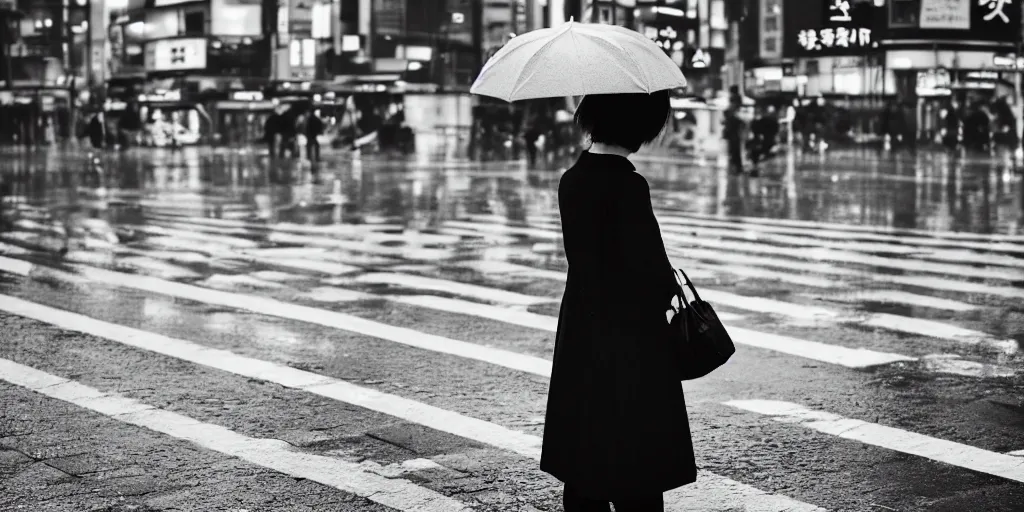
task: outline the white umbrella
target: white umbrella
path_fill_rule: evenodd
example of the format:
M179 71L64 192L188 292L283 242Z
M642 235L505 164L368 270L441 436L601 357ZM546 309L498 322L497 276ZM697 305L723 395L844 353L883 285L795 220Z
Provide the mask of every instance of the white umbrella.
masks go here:
M513 38L486 63L471 89L472 93L499 98L508 101L539 98L621 93L647 93L686 86L686 81L679 67L651 40L635 31L613 25L577 23L571 20L562 26L535 30Z

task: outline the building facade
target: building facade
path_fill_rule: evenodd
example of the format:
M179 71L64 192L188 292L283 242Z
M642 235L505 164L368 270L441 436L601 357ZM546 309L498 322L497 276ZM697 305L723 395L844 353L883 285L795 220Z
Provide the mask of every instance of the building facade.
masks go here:
M6 120L0 128L0 140L28 144L42 143L69 136L73 129L79 95L85 84L87 53L86 34L90 4L87 0L7 0L0 3L0 89L0 117Z
M755 41L744 44L744 90L753 97L786 101L819 97L861 116L861 131L877 131L882 123L881 110L903 109L910 131L924 136L932 133L941 109L953 100L965 105L1005 96L1019 104L1017 80L1014 57L1021 37L1021 2L959 0L750 0L745 3L746 18L740 24L744 36Z

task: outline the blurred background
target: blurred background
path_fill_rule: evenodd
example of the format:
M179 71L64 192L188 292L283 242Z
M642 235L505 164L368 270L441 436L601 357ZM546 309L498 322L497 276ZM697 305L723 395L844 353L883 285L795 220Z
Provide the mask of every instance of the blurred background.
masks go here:
M663 144L684 151L705 151L717 147L728 89L735 85L750 105L772 106L799 136L811 133L832 143L870 144L887 139L903 144L937 143L947 111L963 111L961 118L984 106L995 124L992 132L1014 147L1020 139L1021 2L954 0L514 0L1 0L0 115L12 121L0 127L0 142L11 144L52 144L84 136L90 120L101 111L112 143L160 146L196 144L245 147L266 139L267 120L276 112L289 124L313 112L326 124L319 138L325 147L357 147L373 141L374 147L448 158L513 158L538 139L557 150L572 139L573 98L512 104L469 95L468 89L483 63L515 34L576 20L621 25L640 31L662 46L692 82L673 99L674 124Z

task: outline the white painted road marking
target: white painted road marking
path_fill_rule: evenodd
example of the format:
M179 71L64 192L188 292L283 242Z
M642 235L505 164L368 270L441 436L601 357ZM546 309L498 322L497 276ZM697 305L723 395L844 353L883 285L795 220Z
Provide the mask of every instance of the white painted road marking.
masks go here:
M811 221L754 217L719 216L687 212L686 215L694 218L728 220L745 223L791 226L812 229L828 229L847 232L872 233L887 235L896 235L907 233L940 239L959 240L978 240L986 242L1001 242L1020 243L1024 242L1024 236L1017 235L985 234L945 231L933 231L920 229L892 228L877 226L846 224L830 222ZM678 214L683 213L662 209L656 210L668 214Z
M85 277L98 282L216 305L245 310L276 317L311 323L358 333L427 350L455 355L542 376L550 376L551 362L540 358L450 339L413 330L382 324L350 315L287 303L271 299L209 289L142 276L135 276L87 267L79 267L81 276L69 275L70 279ZM861 349L854 349L777 335L736 327L729 327L730 334L736 343L852 368L861 368L901 361L915 361L913 357ZM65 273L43 267L25 266L18 260L0 257L0 270L28 275L35 268L42 268L52 276L59 276Z
M238 355L229 351L209 348L195 343L106 322L75 313L57 309L8 296L0 295L0 310L66 329L89 334L143 350L168 356L234 374L277 384L368 409L524 456L539 461L542 441L540 437L516 431L491 423L401 397L358 386L341 380L269 362ZM731 511L738 506L748 510L823 512L820 508L780 495L775 495L706 471L701 471L697 483L668 493L665 497L668 512L699 510ZM60 384L59 378L43 375L28 380L38 388ZM0 366L0 374L6 373Z
M368 273L353 277L352 280L359 283L386 284L424 290L429 290L448 293L498 303L526 306L554 302L559 299L526 295L514 292L488 287L463 283L455 281L398 273Z
M804 248L775 246L759 242L734 241L683 234L663 230L663 238L667 246L682 248L693 245L721 250L732 250L758 254L766 254L790 257L803 260L820 260L843 263L896 269L919 273L928 273L1016 281L1024 279L1024 270L999 267L978 267L967 265L961 265L876 256L870 254L821 248Z
M315 324L361 334L430 351L448 354L484 362L511 369L543 376L550 376L551 362L544 359L504 350L451 339L405 328L393 326L342 313L288 303L268 298L216 290L163 280L147 276L130 275L86 266L75 266L81 277L105 284L140 290L208 304L250 311L261 314ZM0 257L0 270L8 270L9 262L19 262L5 257ZM25 266L15 263L17 270L25 270ZM58 271L51 271L51 275L59 275Z
M780 268L802 272L810 272L856 279L863 279L945 291L984 294L1013 298L1024 298L1024 289L945 279L933 276L904 276L892 274L871 273L849 269L835 265L744 254L722 250L697 249L692 247L682 248L668 247L668 253L683 257L696 258L718 262L725 262L758 267Z
M844 417L834 414L810 409L801 405L782 401L764 400L734 400L724 403L730 406L768 416L780 422L797 424L816 431L904 453L918 456L991 475L1024 483L1024 461L1015 457L899 429Z
M283 441L248 437L218 425L202 422L187 416L157 408L113 393L107 393L71 380L58 377L6 359L0 359L0 378L10 383L109 417L118 421L149 429L175 438L189 441L210 450L234 457L298 478L308 479L367 499L398 510L413 512L436 512L469 511L473 509L456 500L402 479L388 478L366 470L362 465L335 458L296 451Z
M805 230L766 225L692 219L670 215L658 215L659 220L671 231L689 231L706 236L720 236L728 238L768 241L800 246L818 246L862 252L897 253L919 258L923 256L946 261L1015 266L1024 263L1020 258L999 254L991 254L990 251L1000 249L993 244L984 244L976 242L961 242L930 239L861 234L854 236L837 237L834 232L815 230ZM1004 246L1001 250L1024 253L1024 246ZM968 243L969 247L952 249L943 247ZM868 239L876 242L859 241L851 238ZM967 248L985 252L973 252Z
M825 299L846 302L873 302L902 304L961 312L971 311L979 308L979 306L954 300L915 294L907 292L891 290L862 290L842 294L825 296Z

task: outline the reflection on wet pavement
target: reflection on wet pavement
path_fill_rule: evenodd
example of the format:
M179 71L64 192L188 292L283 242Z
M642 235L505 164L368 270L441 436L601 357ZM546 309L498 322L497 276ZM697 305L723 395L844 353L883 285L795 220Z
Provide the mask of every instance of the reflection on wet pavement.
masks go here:
M118 226L139 225L166 215L287 222L308 225L383 223L411 230L440 229L444 222L457 221L467 215L489 215L507 222L526 222L529 216L557 216L556 189L560 164L548 170L526 171L518 161L475 165L339 159L311 168L307 162L276 162L245 152L189 148L178 151L137 150L90 157L89 153L56 151L5 155L0 168L11 189L9 200L47 209L57 218L67 214L83 230L87 219L103 220ZM688 157L637 159L637 169L649 179L656 207L715 217L755 217L885 227L890 229L1015 234L1024 233L1024 201L1019 180L1009 159L967 159L939 153L895 154L851 150L799 157L783 156L762 169L762 179L738 179L728 175L720 164L701 164ZM102 236L111 241L139 235L125 228ZM492 236L530 234L522 229L491 232ZM454 222L447 226L457 236L464 227Z
M475 311L479 317L548 326L565 277L557 205L558 167L527 171L520 162L434 163L339 159L312 168L308 162L274 161L245 152L187 148L178 151L138 150L96 156L71 152L11 154L0 165L10 189L4 207L8 227L0 238L4 254L78 271L92 267L194 284L208 289L249 291L317 303L345 303L384 297L403 303L446 312ZM705 292L727 317L745 325L799 333L809 329L821 340L842 328L881 329L894 335L934 338L991 355L1002 365L1017 354L1024 324L1008 316L1000 320L985 316L1008 308L1007 299L1024 298L1024 207L1021 181L1009 159L963 159L939 153L880 154L864 150L804 156L784 156L762 168L760 178L730 176L724 166L685 158L638 157L635 164L651 185L652 199L672 261L719 287ZM918 366L943 373L998 374L1000 370L940 358L920 360ZM817 356L858 366L860 361L901 361L903 350L886 350L864 357L842 353ZM498 306L548 315L545 319L514 316L490 308ZM792 353L789 337L773 347ZM807 345L826 354L830 346ZM762 338L746 341L764 347Z

